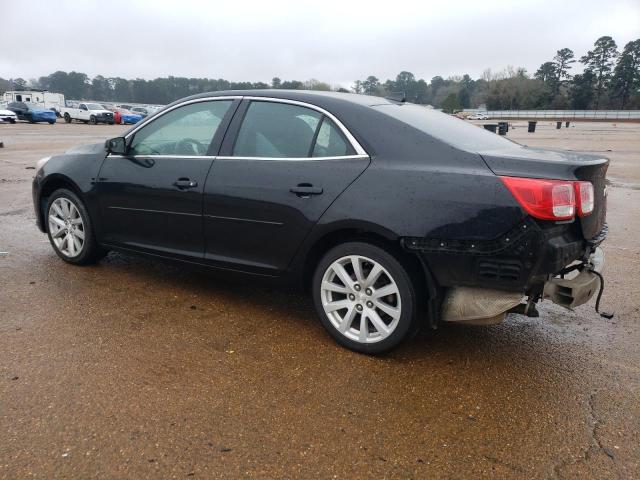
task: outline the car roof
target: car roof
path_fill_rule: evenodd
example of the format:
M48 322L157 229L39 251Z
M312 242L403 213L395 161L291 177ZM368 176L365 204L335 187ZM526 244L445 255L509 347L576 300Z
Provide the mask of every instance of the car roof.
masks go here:
M306 102L320 106L324 104L330 104L335 105L336 103L351 104L361 106L371 106L385 104L396 104L397 102L385 98L374 96L349 93L307 90L265 89L261 90L232 90L209 92L194 95L180 100L180 101L189 100L200 98L224 96L239 96L262 97L282 99Z

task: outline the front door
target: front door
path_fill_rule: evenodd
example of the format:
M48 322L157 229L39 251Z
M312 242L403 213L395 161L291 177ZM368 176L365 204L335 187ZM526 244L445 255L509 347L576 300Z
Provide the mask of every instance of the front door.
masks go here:
M213 161L212 149L221 142L222 134L232 115L233 99L194 102L168 111L140 128L127 138L128 146L127 155L108 155L101 168L97 184L102 220L101 240L106 244L170 256L202 259L204 250L202 223L202 194L208 172Z
M204 192L204 228L206 240L205 258L214 265L257 273L275 275L285 269L306 236L324 212L338 196L369 165L369 158L360 147L352 144L338 125L321 111L285 101L245 100L235 117L219 157L215 158Z

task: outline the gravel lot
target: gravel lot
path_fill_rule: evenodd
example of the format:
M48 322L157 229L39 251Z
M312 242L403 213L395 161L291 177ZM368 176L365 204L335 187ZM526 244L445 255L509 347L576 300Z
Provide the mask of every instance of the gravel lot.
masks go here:
M536 133L530 135L521 121L507 137L529 145L598 152L611 158L608 220L611 232L603 247L607 256L604 309L616 311L612 321L598 317L591 303L571 312L544 304L539 319L510 316L504 324L488 327L447 326L421 335L388 356L373 358L342 350L324 333L306 296L170 265L112 253L97 266L78 268L60 262L34 224L31 200L32 167L38 159L77 144L97 142L120 134L122 126L0 124L0 223L0 292L0 478L579 478L640 478L640 160L640 124L583 123L556 131L554 123L539 123Z

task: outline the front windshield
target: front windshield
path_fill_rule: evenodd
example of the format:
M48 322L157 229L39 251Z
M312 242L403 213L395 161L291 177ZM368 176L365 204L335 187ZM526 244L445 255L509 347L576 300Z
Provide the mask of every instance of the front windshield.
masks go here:
M476 152L504 149L515 146L513 142L456 117L419 105L406 103L404 104L382 104L374 107L386 114L423 132L456 148L467 151Z
M101 105L94 103L90 103L86 105L89 110L105 110L105 108Z

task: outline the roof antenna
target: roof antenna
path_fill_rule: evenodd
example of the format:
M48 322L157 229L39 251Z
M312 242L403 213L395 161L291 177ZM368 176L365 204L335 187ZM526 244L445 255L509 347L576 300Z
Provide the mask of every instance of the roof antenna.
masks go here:
M406 95L404 91L400 91L402 92L389 92L385 98L389 100L403 103L406 102Z

